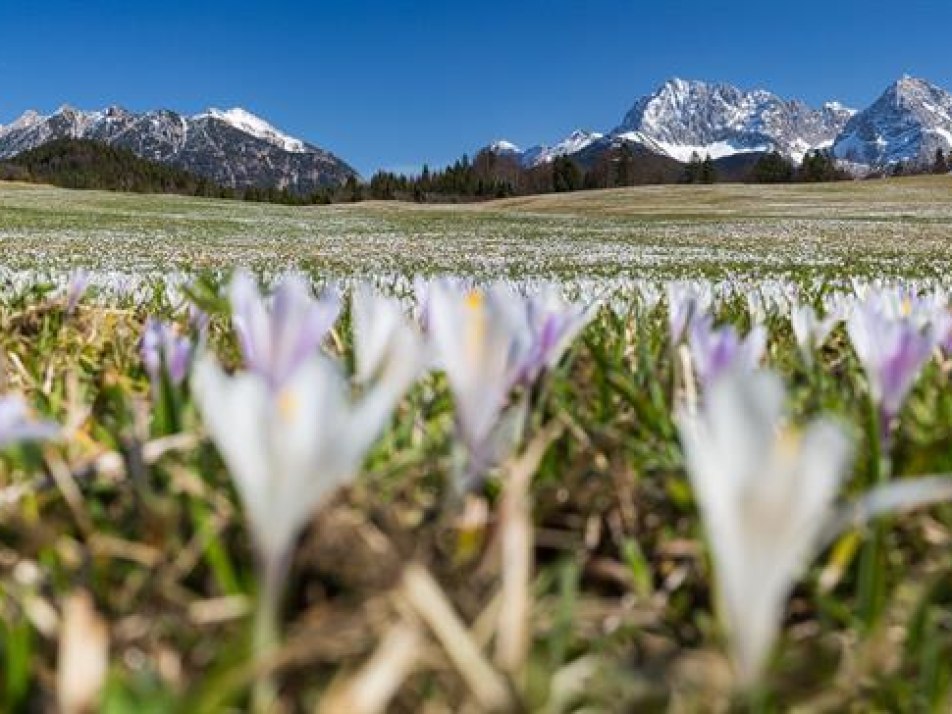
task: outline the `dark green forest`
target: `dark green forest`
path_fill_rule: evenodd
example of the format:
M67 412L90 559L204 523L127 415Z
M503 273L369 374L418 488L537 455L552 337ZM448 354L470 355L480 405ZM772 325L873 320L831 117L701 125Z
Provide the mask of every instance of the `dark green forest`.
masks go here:
M514 156L498 155L485 148L472 159L465 155L444 169L432 170L426 165L418 176L379 171L366 184L352 177L342 184L302 196L277 187L233 189L185 171L137 156L131 151L88 140L60 139L0 162L0 179L49 184L70 189L91 189L143 193L163 193L298 205L356 202L368 199L425 202L470 202L517 196L657 184L707 184L721 182L772 183L840 181L852 178L837 166L828 151L811 151L799 166L777 152L739 154L715 160L695 154L685 163L627 144L569 157L558 157L550 163L524 168ZM887 172L892 175L949 171L949 160L939 149L931 166L895 165Z

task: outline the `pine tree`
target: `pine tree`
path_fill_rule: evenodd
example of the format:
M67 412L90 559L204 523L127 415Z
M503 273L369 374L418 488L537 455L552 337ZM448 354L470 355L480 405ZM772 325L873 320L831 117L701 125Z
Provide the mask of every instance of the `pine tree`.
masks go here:
M753 167L751 178L756 183L782 183L792 181L795 171L793 164L785 158L776 150L761 157Z
M701 159L698 153L695 150L691 155L690 160L684 170L682 182L692 184L699 183L701 179L702 169Z
M940 146L936 151L933 167L933 173L938 174L945 174L949 172L949 163L943 150Z
M700 174L699 178L701 183L706 184L712 184L717 182L717 171L713 161L709 155L707 155L700 168Z

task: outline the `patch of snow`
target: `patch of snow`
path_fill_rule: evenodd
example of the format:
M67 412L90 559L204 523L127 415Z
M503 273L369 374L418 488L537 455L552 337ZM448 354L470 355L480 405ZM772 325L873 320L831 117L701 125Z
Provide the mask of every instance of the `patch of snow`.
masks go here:
M656 144L669 156L683 162L689 162L695 153L702 159L706 158L717 159L737 154L746 153L765 152L773 150L773 147L766 145L747 147L739 147L725 141L719 141L704 145L683 145L657 141Z
M498 154L521 154L522 152L519 146L506 140L502 139L503 140L498 140L492 143L489 148L491 152Z

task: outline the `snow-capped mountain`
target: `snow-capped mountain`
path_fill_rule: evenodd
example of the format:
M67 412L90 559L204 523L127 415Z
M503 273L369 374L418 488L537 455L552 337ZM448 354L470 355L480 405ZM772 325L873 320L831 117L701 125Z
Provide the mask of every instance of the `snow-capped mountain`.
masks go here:
M64 105L48 117L29 110L10 125L0 126L0 159L8 158L56 139L69 138L89 139L128 149L142 157L184 169L229 187L286 188L297 193L308 193L322 186L340 183L357 174L351 167L329 152L283 133L262 119L240 108L225 111L214 109L192 116L185 116L169 110L160 110L137 114L116 106L101 111L85 112Z
M830 102L817 109L797 100L785 100L766 90L742 90L730 85L674 79L668 81L651 94L638 99L619 125L609 133L577 131L553 146L539 145L523 151L513 150L511 142L498 142L486 148L500 155L517 155L524 166L535 166L552 161L557 156L588 154L602 146L606 148L624 143L635 144L655 153L687 163L694 153L716 159L741 153L777 151L798 162L810 150L830 147L855 112L837 102ZM501 150L502 143L509 148Z
M578 154L604 138L604 134L577 129L562 140L551 146L543 144L535 145L523 151L517 145L505 140L496 141L486 148L497 156L508 156L517 158L522 166L528 168L550 163L559 157Z
M799 162L809 150L830 146L854 112L833 101L817 110L798 100L785 100L766 90L742 90L727 84L712 84L675 78L665 83L653 93L639 99L611 134L644 144L657 151L682 161L688 161L693 153L714 158L749 152L777 151Z
M924 80L905 76L889 86L877 101L851 119L833 145L834 155L839 159L860 168L880 168L901 162L910 162L920 165L930 165L933 161L938 148L947 153L952 149L952 94Z

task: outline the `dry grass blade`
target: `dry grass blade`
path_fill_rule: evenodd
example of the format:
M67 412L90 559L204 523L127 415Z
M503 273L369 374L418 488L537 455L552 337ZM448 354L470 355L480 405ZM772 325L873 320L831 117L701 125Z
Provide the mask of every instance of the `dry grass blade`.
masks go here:
M414 622L401 621L391 627L369 661L354 675L336 687L324 697L317 710L318 714L335 714L339 712L347 712L351 714L381 714L386 711L389 703L413 669L419 657L423 644L423 637L419 626Z
M88 593L81 591L70 595L64 605L62 634L60 640L57 679L58 702L60 711L64 714L81 714L96 711L97 702L108 671L109 638L106 624L95 611L92 599Z
M530 646L530 584L532 567L533 531L529 490L532 478L549 446L564 430L561 424L553 423L536 436L522 455L510 462L505 470L506 478L500 516L501 579L502 605L497 627L495 660L499 667L514 676L522 672Z
M442 646L481 707L488 711L512 711L513 699L506 681L493 667L480 650L463 623L453 609L442 590L426 569L417 564L411 564L404 572L402 583L402 593L418 616L426 623Z

